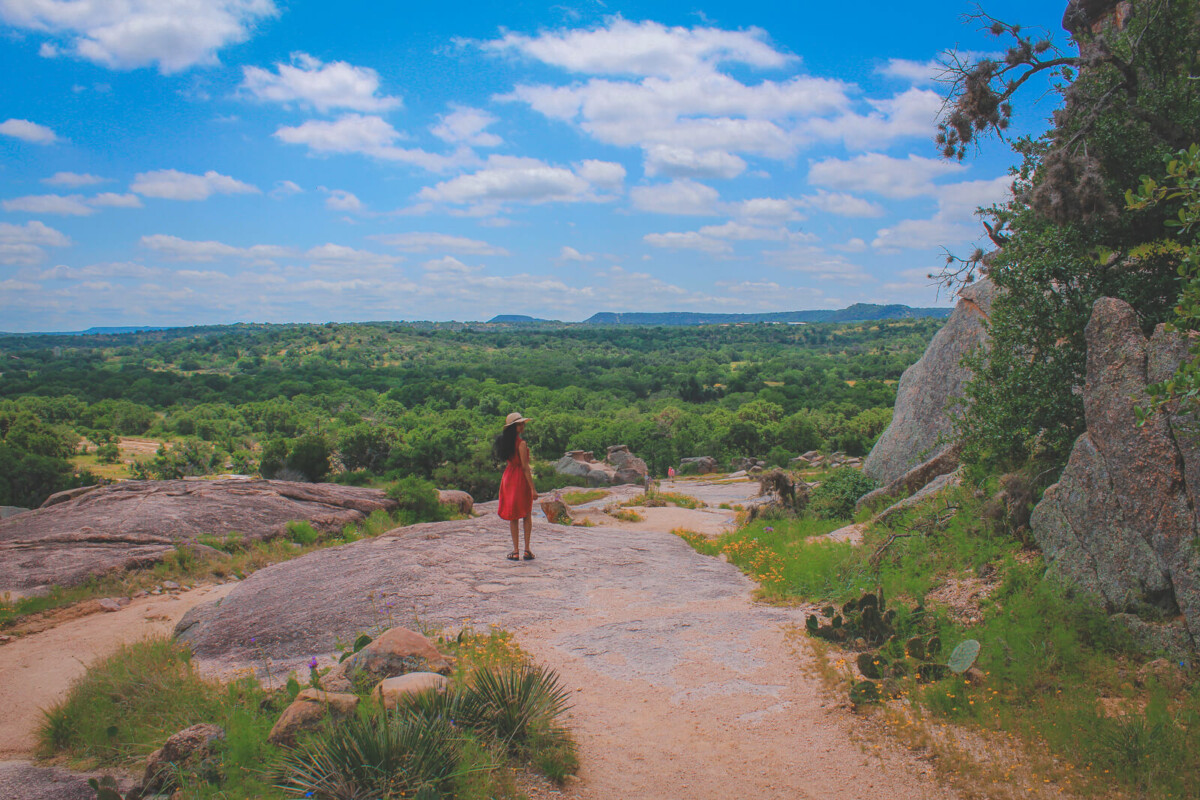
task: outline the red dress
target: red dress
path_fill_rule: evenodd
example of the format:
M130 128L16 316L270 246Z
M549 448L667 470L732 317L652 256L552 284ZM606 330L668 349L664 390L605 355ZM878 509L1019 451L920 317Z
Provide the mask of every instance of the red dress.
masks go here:
M523 441L518 438L516 451L508 461L501 480L498 513L501 518L507 520L519 520L529 516L532 512L533 503L530 486L521 463L520 452Z

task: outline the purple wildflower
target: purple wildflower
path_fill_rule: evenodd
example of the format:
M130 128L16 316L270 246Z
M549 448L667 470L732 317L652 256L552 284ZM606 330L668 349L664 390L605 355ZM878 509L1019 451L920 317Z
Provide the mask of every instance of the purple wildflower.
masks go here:
M309 663L309 668L313 670L317 669L318 662L317 658L314 656Z

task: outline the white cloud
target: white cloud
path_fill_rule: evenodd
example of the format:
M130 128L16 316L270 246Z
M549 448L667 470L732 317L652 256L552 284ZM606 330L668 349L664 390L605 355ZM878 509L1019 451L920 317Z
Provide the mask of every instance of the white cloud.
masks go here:
M327 196L325 205L328 209L341 211L354 212L360 212L366 209L364 205L353 193L348 191L339 189L325 189Z
M945 213L957 213L970 218L978 207L986 207L1010 198L1013 178L1008 175L990 179L967 181L939 186L937 196L940 210Z
M719 205L719 193L711 187L689 180L684 179L656 185L636 187L629 193L635 208L648 212L683 215L714 215L718 213Z
M822 248L811 245L801 245L778 251L767 252L763 255L769 263L787 270L805 273L824 280L861 283L870 280L861 266L847 260L842 256L830 253Z
M395 264L402 260L402 257L366 251L332 243L327 243L313 248L305 252L304 256L318 266L387 269L393 268Z
M119 2L82 2L78 0L0 0L0 18L14 27L58 37L60 41L46 41L40 53L48 58L66 52L110 68L127 69L156 64L163 73L178 72L194 65L217 63L216 52L225 46L247 40L256 22L279 13L272 0L123 0Z
M251 185L210 170L201 175L189 174L172 169L138 173L130 187L133 192L149 197L188 201L204 200L214 194L235 194L260 193L259 189Z
M260 262L265 262L294 255L294 251L289 248L272 245L256 245L246 248L237 247L216 241L195 241L164 234L142 236L138 244L172 260L192 262L209 262L227 258L247 259Z
M456 107L454 111L441 117L441 121L430 129L433 134L444 141L454 144L460 143L477 147L496 147L504 142L499 136L486 132L486 128L497 121L496 117L482 110L468 107Z
M652 246L677 250L682 249L701 251L716 255L731 253L733 248L729 243L694 231L646 234L642 239Z
M39 264L46 259L45 247L66 247L71 245L71 241L66 235L37 221L31 221L23 225L0 222L0 263L27 266Z
M698 152L690 148L665 145L653 145L646 150L644 170L647 176L666 175L671 177L718 178L734 178L746 169L746 162L734 154L720 150Z
M86 200L89 205L100 207L129 208L142 208L143 204L135 194L127 193L122 194L108 192L98 194Z
M9 119L0 124L0 134L36 144L45 145L54 143L59 140L53 130L48 127L22 119ZM3 14L4 4L0 1L0 14Z
M52 176L41 181L46 184L56 186L62 186L74 188L106 182L107 179L97 176L89 174L82 174L70 172L58 172Z
M924 220L904 220L876 232L876 237L871 243L874 248L885 251L895 251L901 249L919 249L952 245L977 238L981 232L978 228L935 215L933 218Z
M435 250L445 252L475 255L493 255L504 256L509 254L507 250L490 244L484 241L458 236L436 233L419 233L374 235L369 238L396 248L404 252L427 252Z
M593 192L591 182L566 168L549 165L538 159L493 155L488 158L485 168L470 174L462 175L421 190L418 196L428 202L462 205L482 205L487 212L507 202L531 203L596 201L604 199Z
M304 189L294 182L289 180L276 181L275 187L270 193L271 196L277 199L297 194L304 193Z
M385 160L411 164L433 172L439 172L478 161L469 149L463 148L448 156L428 152L419 148L409 149L396 147L395 143L402 135L380 117L355 114L346 114L334 121L310 120L298 126L279 128L273 135L286 143L305 145L314 153L362 154Z
M576 171L578 175L592 184L606 189L617 190L622 187L627 174L624 166L618 163L596 160L585 160L577 166Z
M845 242L844 244L836 246L836 249L846 252L861 252L867 250L867 244L862 238L854 237Z
M424 270L435 278L444 279L461 277L481 272L483 268L469 266L453 256L446 256L441 258L428 261L422 265Z
M818 190L815 194L801 197L798 202L803 207L847 217L877 217L884 215L884 209L877 204L847 193L828 192L824 190Z
M36 280L84 280L94 278L146 278L162 275L165 270L132 262L113 262L89 265L84 267L73 267L61 264L41 271L35 276Z
M933 183L934 178L960 172L967 168L955 162L909 155L905 160L876 153L867 153L849 160L831 158L812 164L809 171L809 184L844 190L874 193L890 198L903 199L936 194L937 188Z
M943 97L933 90L912 88L894 97L867 101L873 110L865 114L849 112L830 119L812 119L804 127L805 132L819 139L842 140L849 149L862 149L872 147L884 147L896 139L907 137L928 137L936 128L936 123L943 106Z
M355 66L343 61L325 63L305 53L300 52L291 54L291 63L277 63L275 72L252 66L243 67L243 82L240 88L259 100L310 107L322 112L337 108L368 112L389 110L401 106L401 98L378 94L380 82L378 73L373 69Z
M792 238L808 238L802 234L793 234L785 228L765 228L732 221L720 225L700 227L699 234L706 236L741 241L780 241Z
M594 256L590 254L584 254L572 247L568 246L562 246L557 260L561 263L573 262L580 263L590 262L594 260Z
M49 195L33 195L4 200L1 204L6 211L14 211L30 213L86 216L95 213L95 209L88 205L82 195L73 195L65 196L53 194Z
M935 58L924 62L904 59L892 58L885 65L878 68L877 72L883 75L908 82L917 85L929 84L935 82L945 69Z
M789 221L798 221L804 217L795 210L795 201L790 199L770 198L753 198L733 204L733 210L738 217L750 220L756 224L778 224Z
M796 60L794 56L782 53L768 44L766 32L756 27L736 32L707 27L688 28L668 27L653 21L635 23L617 17L608 20L606 26L585 30L570 30L541 34L535 38L510 32L501 39L485 43L487 49L500 52L515 51L545 63L572 71L588 74L678 76L688 75L724 63L737 63L760 68L778 68Z

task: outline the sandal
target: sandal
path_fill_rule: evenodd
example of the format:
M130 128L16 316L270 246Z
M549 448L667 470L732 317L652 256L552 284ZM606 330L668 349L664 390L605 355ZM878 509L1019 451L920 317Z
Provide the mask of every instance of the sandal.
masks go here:
M523 557L524 560L534 560L535 558L534 554L528 550L526 550Z
M507 559L511 561L517 561L522 560L518 552L519 551L514 551L507 555Z

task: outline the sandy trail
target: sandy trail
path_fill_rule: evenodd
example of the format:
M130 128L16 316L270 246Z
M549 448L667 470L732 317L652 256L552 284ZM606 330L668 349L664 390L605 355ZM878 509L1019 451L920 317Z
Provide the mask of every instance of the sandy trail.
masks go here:
M190 608L222 597L234 588L235 583L218 586L201 586L186 592L138 598L118 611L93 614L66 622L49 630L16 639L0 647L0 706L5 712L5 722L0 728L0 759L30 756L35 746L35 731L42 718L41 710L64 698L72 683L85 673L87 665L112 653L121 645L151 636L169 635L178 619Z

